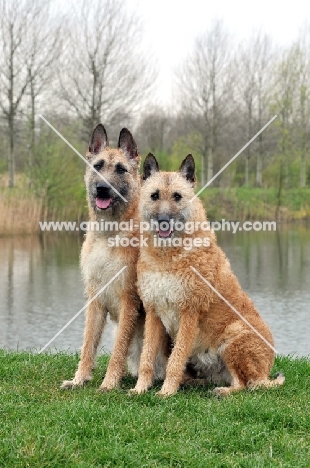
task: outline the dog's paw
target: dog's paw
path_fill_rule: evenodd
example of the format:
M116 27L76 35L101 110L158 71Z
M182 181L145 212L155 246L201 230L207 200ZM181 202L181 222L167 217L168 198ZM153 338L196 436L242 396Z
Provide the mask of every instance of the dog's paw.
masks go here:
M128 393L129 396L137 395L145 393L143 391L139 391L135 388L133 388L129 390Z
M99 393L107 393L113 389L111 389L106 387L100 386L97 391Z
M167 388L163 387L161 390L156 393L156 396L158 396L162 398L166 398L173 395L177 393L177 389L171 388Z
M110 380L106 380L104 379L101 385L98 390L103 393L106 393L113 390L114 389L118 387L118 382L116 381Z
M165 381L160 391L156 393L156 395L162 397L167 397L176 394L179 388L179 383L176 381Z
M145 393L147 391L147 387L141 386L137 386L129 390L129 395L137 395Z
M156 392L156 396L160 397L161 398L167 398L175 394L177 392L170 392L172 393L167 392L163 392L161 389L160 391Z
M60 389L64 390L69 389L73 389L77 388L82 387L90 380L90 378L78 379L74 378L73 380L64 380L61 386L60 385Z
M212 390L213 395L220 399L225 397L231 393L230 387L216 387L216 388Z
M105 393L107 393L111 391L116 388L116 386L112 386L110 387L102 385L101 385L98 390L98 392Z

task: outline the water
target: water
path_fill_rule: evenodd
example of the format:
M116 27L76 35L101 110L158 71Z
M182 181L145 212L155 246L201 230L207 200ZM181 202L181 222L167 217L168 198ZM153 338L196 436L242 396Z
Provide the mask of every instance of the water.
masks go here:
M82 308L85 303L79 265L80 238L67 234L50 234L43 237L0 239L0 348L38 351ZM306 227L281 227L277 232L260 232L218 233L218 242L229 258L233 269L243 287L249 294L263 317L273 331L276 349L282 354L310 355L310 234ZM77 351L82 344L84 313L79 316L52 344L49 349ZM104 352L110 352L113 345L113 326L109 323L105 330L102 344Z

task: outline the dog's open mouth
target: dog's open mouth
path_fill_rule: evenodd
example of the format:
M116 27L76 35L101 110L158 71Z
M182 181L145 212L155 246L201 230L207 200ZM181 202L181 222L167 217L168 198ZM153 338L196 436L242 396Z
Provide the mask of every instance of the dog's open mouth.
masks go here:
M170 226L167 230L163 230L159 228L158 233L159 237L162 238L167 238L171 237L173 231L171 227Z
M107 198L105 199L97 197L96 200L96 207L102 210L105 210L109 208L112 204L112 198Z

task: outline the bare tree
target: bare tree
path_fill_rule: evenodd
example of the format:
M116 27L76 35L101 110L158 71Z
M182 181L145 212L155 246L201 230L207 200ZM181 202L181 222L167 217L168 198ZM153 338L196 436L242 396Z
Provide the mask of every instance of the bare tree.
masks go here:
M255 53L257 66L256 73L257 111L258 112L257 119L257 130L259 131L263 126L269 117L270 109L269 105L272 82L272 67L278 52L274 49L271 38L266 35L258 35L255 47ZM265 149L263 141L267 134L268 133L260 133L258 140L258 146L256 170L256 184L261 187L263 184L262 174L263 164L263 157Z
M237 82L238 94L240 96L241 104L240 114L245 117L245 130L248 141L253 135L255 113L256 97L255 81L256 68L255 57L253 51L253 43L251 40L248 44L243 44L238 48L235 59L235 65L238 70L239 78ZM249 163L252 149L251 145L246 149L245 160L245 186L249 186Z
M236 58L236 63L238 67L238 93L245 110L244 114L247 138L251 139L255 133L261 129L269 116L270 111L268 99L270 94L272 77L271 68L275 55L271 39L267 36L259 32L254 34L246 44L242 44L237 51ZM246 151L245 180L245 185L248 186L249 182L249 161L254 148L256 147L257 158L256 159L256 184L262 187L262 175L264 146L263 142L264 134L262 133L258 136L258 141L248 147Z
M299 112L298 112L300 144L300 155L301 159L300 170L300 187L306 187L307 170L307 158L309 150L310 124L309 126L310 110L310 31L310 24L305 23L301 31L299 39L298 70L298 86Z
M55 81L55 74L56 64L61 53L61 49L63 41L62 28L62 22L58 16L53 16L51 9L51 0L44 0L36 16L28 27L26 34L26 39L24 45L24 49L25 65L29 84L28 88L28 92L30 100L30 112L26 111L29 119L29 161L30 177L33 160L33 155L35 148L35 127L38 102L44 100L44 97L52 96L53 90L53 85Z
M293 124L296 118L296 94L298 79L298 61L299 47L295 44L288 49L284 51L275 71L276 85L274 89L274 94L272 102L272 106L278 115L277 124L279 128L278 144L278 148L280 152L279 167L279 174L276 216L278 216L281 203L282 189L288 188L289 176L289 162L292 154L293 140L293 134L292 130Z
M149 150L154 153L157 151L162 152L165 148L165 139L169 129L169 118L166 112L162 109L158 107L154 107L148 112L142 116L141 122L138 127L136 132L140 141L139 148Z
M27 36L26 34L29 26L40 10L40 4L39 0L0 0L0 45L1 49L0 60L0 88L1 92L0 107L7 123L9 138L8 163L9 175L9 188L14 186L15 163L14 148L14 141L15 121L17 113L29 82L29 76L24 65L24 44Z
M232 49L229 36L224 27L222 21L216 19L206 34L197 39L194 48L193 52L186 60L181 71L176 78L178 85L180 96L187 113L192 114L197 126L197 118L199 115L200 125L200 131L203 137L201 152L201 183L204 184L206 179L205 175L207 167L207 179L210 180L213 176L214 160L218 143L219 136L224 117L227 116L228 96L232 89L230 66L231 50Z
M66 45L66 54L61 77L62 96L82 121L84 125L87 138L94 126L101 120L112 122L121 115L141 108L146 94L154 80L154 75L140 47L141 41L141 29L138 19L133 15L127 14L125 3L121 0L100 0L90 3L84 0L82 4L77 5L73 14L73 21L69 29L68 41Z

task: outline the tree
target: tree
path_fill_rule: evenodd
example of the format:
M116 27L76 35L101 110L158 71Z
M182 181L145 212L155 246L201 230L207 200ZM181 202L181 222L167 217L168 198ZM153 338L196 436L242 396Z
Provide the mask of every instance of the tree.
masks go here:
M166 112L162 109L158 107L153 107L150 112L148 112L143 116L139 125L136 132L139 137L140 145L139 144L140 149L145 149L154 153L159 152L163 152L165 148L165 139L167 132L169 129L169 118Z
M205 34L197 39L193 51L184 63L180 73L176 77L180 96L187 113L192 116L197 128L197 115L199 119L199 130L203 136L201 152L201 184L205 185L205 174L207 168L207 179L210 180L213 176L214 162L221 128L228 113L228 108L233 87L231 80L230 68L231 62L231 45L229 36L224 27L222 21L216 20Z
M276 216L278 216L281 203L282 188L288 188L289 178L289 161L292 155L293 141L293 133L292 129L296 118L296 93L298 78L298 62L299 48L295 44L283 52L281 59L276 68L276 83L272 106L278 116L276 123L279 129L278 144L278 148L280 153L279 166L279 174Z
M307 171L307 158L309 150L309 140L310 130L309 126L310 110L310 81L309 77L310 71L310 24L304 24L303 28L302 28L298 43L299 50L298 57L298 90L299 110L298 114L299 132L300 141L299 144L301 161L300 166L300 187L306 187Z
M235 58L236 63L235 67L239 69L240 77L238 81L238 89L241 101L241 110L244 106L244 113L242 112L245 118L245 123L247 139L250 140L253 135L256 99L255 79L256 67L256 58L253 52L253 42L251 41L245 45L243 45L237 50L237 54ZM246 150L245 161L245 186L247 187L249 183L249 163L252 149L250 144Z
M276 53L273 47L271 39L269 36L265 35L264 36L259 34L255 47L256 53L256 64L257 62L256 75L257 111L258 112L257 119L257 131L259 131L270 117L270 113L269 104L271 87L272 67L276 57ZM256 184L261 187L263 184L262 174L263 164L263 155L265 151L263 141L266 135L262 132L258 137L258 147L256 169Z
M43 101L44 97L51 96L53 92L53 81L55 81L55 74L56 64L61 53L61 49L63 41L62 32L62 22L58 17L54 17L51 13L51 0L45 0L38 11L36 16L28 27L24 47L25 65L29 84L28 86L30 102L29 129L29 166L30 178L32 171L33 160L35 149L35 127L37 108L39 100Z
M0 55L0 87L1 93L0 106L8 127L9 141L8 159L9 181L9 187L14 187L15 161L14 151L15 135L15 120L23 98L29 83L29 76L24 65L26 50L24 46L27 39L27 30L40 11L42 3L38 0L0 0L0 45L2 52Z
M146 94L154 80L154 74L140 48L141 38L141 28L138 20L134 15L130 16L126 11L124 2L120 0L97 0L90 4L87 0L83 0L82 5L78 4L72 14L73 18L69 31L64 64L62 68L65 72L61 74L61 96L68 103L70 107L83 122L87 140L97 122L108 121L112 124L117 119L122 119L132 111L141 108Z
M262 127L270 116L269 103L268 101L271 87L271 82L272 77L271 68L275 55L273 48L271 39L260 32L253 35L245 45L240 45L237 51L235 60L239 71L238 88L240 98L244 111L243 116L245 121L246 133L249 141ZM249 146L246 151L245 178L245 185L248 186L249 182L249 161L254 148L256 147L256 186L262 186L262 175L264 146L263 142L264 134L262 133L258 136L258 140Z

